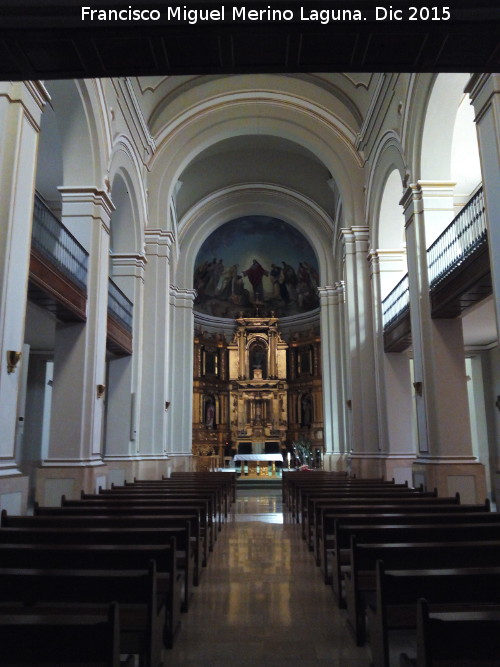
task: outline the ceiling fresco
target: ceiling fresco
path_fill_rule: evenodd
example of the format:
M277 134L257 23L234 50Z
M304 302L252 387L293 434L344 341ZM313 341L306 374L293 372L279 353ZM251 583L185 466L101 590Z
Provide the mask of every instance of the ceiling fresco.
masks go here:
M193 285L197 293L194 307L196 311L223 318L269 314L273 312L278 318L313 311L319 304L317 289L319 284L319 274L317 258L310 244L302 234L289 224L279 219L262 216L246 216L226 223L213 232L205 241L198 252L194 268Z

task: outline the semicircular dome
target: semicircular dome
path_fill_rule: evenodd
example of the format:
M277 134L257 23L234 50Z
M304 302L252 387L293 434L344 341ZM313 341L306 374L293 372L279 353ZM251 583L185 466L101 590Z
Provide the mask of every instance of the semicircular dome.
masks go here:
M294 227L280 219L263 216L245 216L225 223L212 233L203 243L196 257L193 280L193 285L197 292L194 309L199 312L218 317L234 319L242 314L247 317L272 312L278 317L292 316L313 310L319 306L317 289L319 282L318 262L313 248L304 236Z

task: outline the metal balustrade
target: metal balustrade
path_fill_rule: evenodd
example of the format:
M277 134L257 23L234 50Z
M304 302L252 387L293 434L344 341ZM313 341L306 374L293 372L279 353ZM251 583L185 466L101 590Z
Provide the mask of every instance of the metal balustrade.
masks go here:
M125 295L113 281L109 278L108 295L108 313L122 324L128 331L132 332L133 312L133 304Z
M382 302L382 315L383 327L386 328L409 310L410 303L409 294L409 285L408 274L405 274L404 276L395 287Z
M32 238L32 247L58 268L58 270L69 278L85 292L87 291L88 253L45 204L37 194L34 201L34 208Z
M485 209L483 189L481 188L471 199L434 243L427 249L429 285L431 289L448 275L468 257L481 246L487 242L487 235L485 215Z

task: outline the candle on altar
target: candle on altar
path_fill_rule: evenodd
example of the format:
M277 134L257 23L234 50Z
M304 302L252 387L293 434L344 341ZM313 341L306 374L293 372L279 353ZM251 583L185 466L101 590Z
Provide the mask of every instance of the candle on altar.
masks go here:
M287 452L287 456L288 468L290 468L290 464L291 456L290 452Z

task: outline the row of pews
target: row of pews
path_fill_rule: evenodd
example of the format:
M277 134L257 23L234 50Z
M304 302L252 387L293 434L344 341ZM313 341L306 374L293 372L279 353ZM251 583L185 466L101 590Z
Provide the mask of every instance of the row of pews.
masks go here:
M45 664L114 667L138 664L142 667L160 667L163 663L164 650L173 646L181 626L181 614L188 612L193 592L198 585L235 497L235 475L231 473L178 473L161 480L137 480L91 494L82 493L77 501L62 497L61 507L35 506L33 515L14 516L2 511L0 529L0 647L2 667Z
M491 511L490 503L462 504L459 495L438 498L436 491L429 492L380 479L355 479L341 473L315 471L283 473L283 504L290 521L300 524L300 530L339 608L346 610L347 622L357 645L369 644L373 667L411 667L463 667L500 665L500 514ZM411 651L398 651L397 639L401 631L413 638Z

